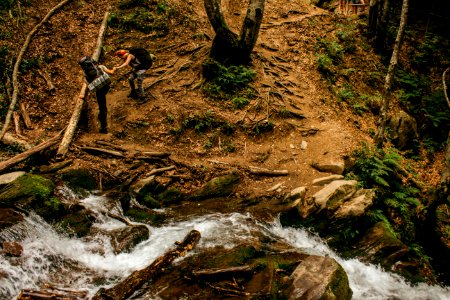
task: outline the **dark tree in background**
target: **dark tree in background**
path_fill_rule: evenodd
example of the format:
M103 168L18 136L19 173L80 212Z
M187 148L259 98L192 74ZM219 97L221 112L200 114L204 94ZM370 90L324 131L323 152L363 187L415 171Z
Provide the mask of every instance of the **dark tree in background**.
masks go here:
M242 64L247 64L250 60L250 55L256 43L264 12L264 8L265 0L250 0L249 3L246 16L244 20L240 36L230 30L221 11L221 0L204 0L204 5L210 22L216 34L211 48L210 57L219 62L225 64L233 64L237 65Z

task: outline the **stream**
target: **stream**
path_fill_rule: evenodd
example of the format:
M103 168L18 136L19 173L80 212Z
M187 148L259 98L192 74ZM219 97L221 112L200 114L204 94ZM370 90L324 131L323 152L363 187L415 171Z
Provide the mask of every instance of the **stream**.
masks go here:
M149 239L138 244L131 252L115 254L109 240L100 236L89 239L70 238L60 234L50 225L34 214L27 216L23 222L0 232L0 241L20 241L23 248L23 255L17 259L0 255L0 299L15 299L22 289L39 289L42 284L49 283L56 287L79 291L86 291L91 298L99 288L114 284L127 276L135 270L144 268L159 256L174 247L174 242L181 241L188 232L194 229L199 230L202 236L198 245L186 255L198 254L206 249L220 245L229 249L244 241L248 243L262 235L277 239L281 239L295 248L310 254L329 256L337 260L347 272L354 299L376 300L389 299L445 300L450 299L450 287L432 286L423 283L412 286L398 275L386 272L377 266L363 263L355 259L346 260L341 258L335 253L318 237L303 229L283 228L278 220L267 223L260 223L248 214L234 213L230 214L212 214L169 223L162 227L149 227L151 233ZM112 229L124 226L121 222L104 216L95 226L105 229ZM85 205L100 211L105 198L94 196L90 196L84 200ZM175 262L184 258L179 258Z

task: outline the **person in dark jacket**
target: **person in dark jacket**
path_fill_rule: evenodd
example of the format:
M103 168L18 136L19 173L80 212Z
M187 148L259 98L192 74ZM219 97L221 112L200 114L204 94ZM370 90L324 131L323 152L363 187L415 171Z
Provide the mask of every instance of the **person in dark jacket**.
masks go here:
M88 84L85 95L80 95L80 98L83 99L88 96L88 94L91 89L95 91L97 101L99 109L98 117L100 124L100 132L105 134L108 132L107 127L107 108L106 95L110 88L110 80L106 80L100 75L103 73L110 75L114 74L114 71L110 69L103 65L98 65L91 57L85 56L79 62L84 72L85 78ZM110 77L106 76L107 79Z

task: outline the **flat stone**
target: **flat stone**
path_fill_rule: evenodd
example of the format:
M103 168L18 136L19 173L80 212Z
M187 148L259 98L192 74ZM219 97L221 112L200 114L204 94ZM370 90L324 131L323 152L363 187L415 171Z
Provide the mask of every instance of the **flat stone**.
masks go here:
M8 184L12 182L18 178L26 174L26 172L22 171L17 171L15 172L8 173L6 174L0 175L0 186Z

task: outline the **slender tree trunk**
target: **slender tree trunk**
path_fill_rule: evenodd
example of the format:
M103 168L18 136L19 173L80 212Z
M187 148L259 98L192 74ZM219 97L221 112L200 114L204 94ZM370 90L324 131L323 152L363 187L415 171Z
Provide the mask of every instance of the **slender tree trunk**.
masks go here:
M395 42L394 47L385 81L384 89L383 93L382 106L377 133L375 137L375 142L377 147L380 148L383 146L384 135L389 107L389 100L391 96L392 81L397 64L404 32L406 26L409 3L408 4L409 0L403 0L400 24Z
M210 57L219 62L230 64L244 64L250 62L250 55L256 43L264 11L265 0L250 0L249 3L247 12L241 32L240 38L236 33L232 32L228 26L221 10L221 0L204 0L204 6L211 24L216 34L210 52Z
M369 4L368 23L368 29L370 36L374 37L376 34L376 30L378 22L380 10L379 8L380 4L380 0L370 0Z
M387 25L389 17L390 4L390 0L383 0L383 3L378 4L381 6L382 4L382 9L378 16L379 18L377 23L375 41L375 47L377 51L381 51L385 50L385 46L386 42L388 26Z

